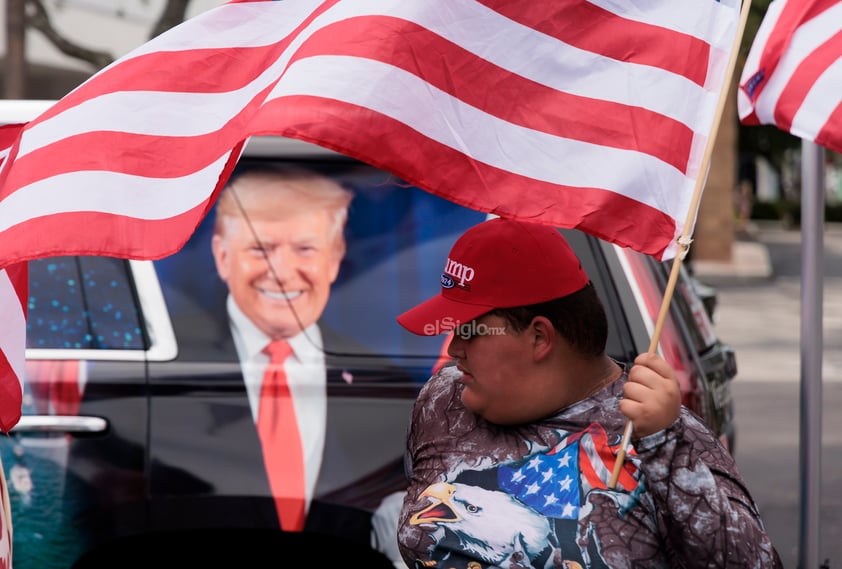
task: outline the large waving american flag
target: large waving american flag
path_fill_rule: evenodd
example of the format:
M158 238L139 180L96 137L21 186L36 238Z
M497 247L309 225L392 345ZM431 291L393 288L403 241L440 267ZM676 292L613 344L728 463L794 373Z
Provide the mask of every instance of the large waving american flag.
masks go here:
M738 97L738 108L741 122L746 125L773 125L800 138L812 141L842 154L842 0L774 0L769 6L754 40L742 72Z
M95 254L141 259L161 258L179 250L208 211L249 136L273 134L309 141L370 163L441 197L484 212L575 228L661 258L673 257L693 200L739 20L737 0L650 0L632 3L615 0L441 0L286 0L234 2L209 10L154 39L110 65L27 124L0 174L0 266L57 254Z

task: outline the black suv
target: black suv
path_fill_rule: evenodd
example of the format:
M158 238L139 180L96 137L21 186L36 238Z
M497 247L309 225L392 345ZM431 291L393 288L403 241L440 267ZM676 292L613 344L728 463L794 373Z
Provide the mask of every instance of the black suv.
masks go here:
M237 359L204 341L204 315L219 310L225 293L210 256L210 215L179 253L158 261L131 261L105 257L62 257L31 261L24 418L0 445L13 511L15 569L134 566L227 566L233 562L289 564L305 555L309 566L403 566L386 555L395 548L359 530L388 497L397 497L405 485L402 461L406 423L415 395L441 357L442 337L416 337L395 323L398 314L438 291L442 263L457 236L486 216L436 197L374 168L315 147L287 140L264 138L251 140L240 165L272 161L291 162L330 176L355 192L346 232L348 249L322 319L355 340L329 360L328 369L346 380L327 383L327 434L319 478L304 533L279 531ZM683 270L660 341L660 349L680 374L685 404L707 421L727 445L734 437L729 383L737 371L732 350L717 340L708 314ZM604 300L610 322L609 355L626 361L647 350L670 266L573 230L564 231Z

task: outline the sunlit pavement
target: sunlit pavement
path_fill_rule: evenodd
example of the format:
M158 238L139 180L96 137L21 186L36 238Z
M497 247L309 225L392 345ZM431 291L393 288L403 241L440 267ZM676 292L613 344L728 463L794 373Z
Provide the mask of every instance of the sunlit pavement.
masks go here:
M805 475L801 453L803 432L801 424L802 390L801 365L802 340L801 233L772 225L754 227L750 239L736 244L734 257L744 262L733 265L696 263L694 273L703 282L715 286L718 293L716 328L722 340L734 346L737 354L738 375L733 384L737 432L735 458L757 501L770 534L788 569L796 569L799 558L799 523L802 519L800 481ZM842 482L842 381L842 226L829 224L824 231L823 247L825 256L822 295L822 363L821 402L812 410L821 414L820 494L819 561L829 560L830 569L842 568L842 498L838 490ZM810 484L816 481L815 473L810 473Z

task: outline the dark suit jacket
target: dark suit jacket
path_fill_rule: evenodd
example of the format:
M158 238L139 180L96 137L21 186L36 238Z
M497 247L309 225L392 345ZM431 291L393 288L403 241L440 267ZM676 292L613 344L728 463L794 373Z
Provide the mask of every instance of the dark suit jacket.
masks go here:
M206 447L202 452L237 458L224 464L231 474L220 475L220 464L190 463L190 454L162 448L158 467L166 466L168 474L153 481L155 491L180 494L205 493L212 490L241 495L271 495L263 466L261 445L254 424L243 379L223 302L217 310L199 310L194 314L182 314L172 320L180 350L176 361L188 372L188 378L165 373L166 366L154 365L150 368L163 374L153 382L161 387L189 384L195 386L195 391L180 389L177 397L153 400L153 414L172 416L179 422L164 432L153 423L153 448L156 440L170 440L175 429L185 446ZM353 389L361 383L376 380L409 382L409 376L396 368L370 367L373 354L350 339L327 328L321 328L326 358L328 393ZM317 494L312 503L306 524L306 531L342 536L366 545L370 543L371 509L322 501ZM224 515L226 519L260 520L260 524L279 527L272 500L230 500ZM326 451L330 445L331 419L328 411ZM389 473L398 487L404 482L400 477ZM331 497L340 499L347 494L340 491ZM190 474L186 476L173 476L174 471ZM347 379L353 377L353 386L348 386ZM213 482L222 478L222 484Z

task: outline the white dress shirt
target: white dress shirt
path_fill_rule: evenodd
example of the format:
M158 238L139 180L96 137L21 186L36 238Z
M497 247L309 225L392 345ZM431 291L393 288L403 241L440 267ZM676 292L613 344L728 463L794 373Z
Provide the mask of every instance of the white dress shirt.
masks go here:
M284 365L297 418L305 460L306 492L306 506L308 511L321 467L326 431L327 407L326 384L326 369L321 334L317 324L313 324L297 335L287 339L293 352ZM226 302L232 329L232 334L242 369L253 419L256 424L264 371L269 363L269 356L262 351L271 341L239 308L230 294Z

